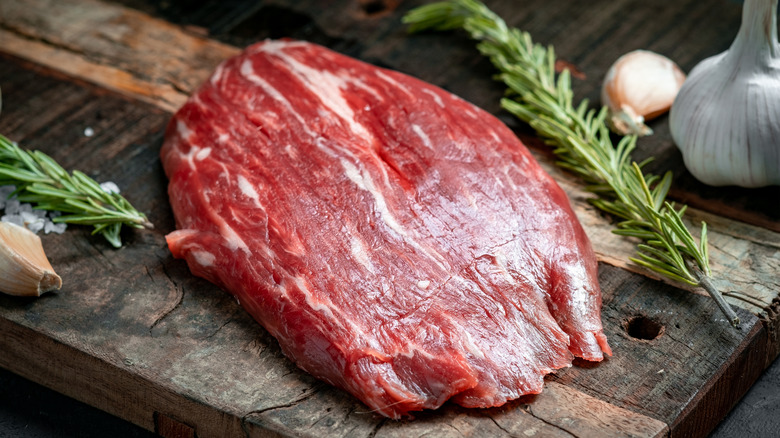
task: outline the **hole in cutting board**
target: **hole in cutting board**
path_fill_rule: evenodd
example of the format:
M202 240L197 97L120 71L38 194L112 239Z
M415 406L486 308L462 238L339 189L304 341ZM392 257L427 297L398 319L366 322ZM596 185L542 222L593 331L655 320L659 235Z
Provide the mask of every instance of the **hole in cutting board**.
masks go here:
M663 325L643 315L637 315L639 316L634 316L625 321L624 326L627 334L633 338L643 340L653 340L659 337L663 334L665 329Z
M398 6L399 2L398 0L361 0L360 2L363 12L368 16L375 16L380 15L391 12Z

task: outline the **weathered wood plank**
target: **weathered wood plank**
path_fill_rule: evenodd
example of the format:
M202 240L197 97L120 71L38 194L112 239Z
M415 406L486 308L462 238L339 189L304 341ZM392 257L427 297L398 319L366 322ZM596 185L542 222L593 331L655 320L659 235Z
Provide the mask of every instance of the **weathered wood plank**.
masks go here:
M147 80L139 79L126 71L107 65L96 64L79 57L73 57L71 51L66 50L25 38L0 28L0 44L5 52L15 54L28 54L24 57L30 61L49 66L58 65L61 72L103 85L109 89L133 95L142 100L157 102L161 108L172 111L181 106L187 98L167 84L150 84Z
M150 102L166 110L174 109L207 76L219 61L236 53L237 49L185 32L180 28L129 9L92 0L8 0L0 4L0 19L10 31L0 34L12 44L2 44L5 51ZM711 256L716 285L723 291L736 291L740 294L726 298L733 304L761 314L778 295L780 285L780 234L698 211L692 211L688 218L705 219L710 223ZM382 44L383 52L368 46L361 55L415 73L440 85L464 91L468 98L497 112L497 95L488 101L480 94L486 87L473 84L480 79L471 74L464 77L463 69L451 69L451 63L420 53L421 44L411 38L399 40L404 35L392 35ZM564 186L602 261L656 278L653 274L627 261L634 254L634 242L611 234L612 222L587 204L588 196L578 182L556 168L547 154L539 153L538 157L547 170ZM328 8L321 14L309 13L322 27L338 31L347 39L363 36L371 40L397 26L398 14L369 21L377 26L369 27L359 16L334 12L337 8ZM497 10L519 25L539 35L538 39L556 38L539 23L550 23L561 11L554 7L537 9L527 8L521 13L497 1ZM576 57L572 57L589 77L598 77L612 60L590 54ZM607 30L600 38L623 36L644 16L633 11L628 22ZM682 51L677 55L688 63L706 49L699 43L692 52ZM597 91L598 80L580 83L579 91L590 96ZM609 16L623 12L626 6L618 1L600 12ZM402 61L397 46L410 51L418 62L414 65ZM712 14L711 9L692 2L691 14ZM651 140L669 143L668 130L658 129L659 133ZM559 52L575 52L568 39L559 45ZM589 32L598 32L587 27L584 31L596 44L605 44ZM656 29L644 37L656 36L665 42L668 38ZM521 133L524 141L533 146L539 144L538 140ZM109 70L121 65L121 74L116 76ZM633 44L644 41L633 35ZM591 13L593 8L587 7L581 13ZM501 87L486 88L495 92ZM738 298L744 294L750 301ZM434 37L421 36L426 41ZM449 56L453 50L443 50ZM294 10L304 6L299 3Z
M155 413L162 411L171 418L181 418L185 422L194 421L201 436L238 436L242 435L241 418L215 409L201 400L196 400L183 394L178 394L160 386L158 380L151 379L146 375L128 372L128 367L122 363L116 363L116 357L100 355L104 350L91 348L85 351L73 348L74 343L80 343L75 338L60 340L48 333L44 333L17 324L4 318L0 318L0 330L3 334L0 344L4 354L0 356L0 366L24 377L132 422L149 430L155 431Z
M187 96L222 60L238 52L236 48L203 38L194 38L179 27L132 10L97 1L77 2L43 1L34 4L24 1L2 1L0 7L4 30L0 28L0 46L4 52L17 55L42 65L46 65L68 74L155 104L168 111L173 111L182 105Z

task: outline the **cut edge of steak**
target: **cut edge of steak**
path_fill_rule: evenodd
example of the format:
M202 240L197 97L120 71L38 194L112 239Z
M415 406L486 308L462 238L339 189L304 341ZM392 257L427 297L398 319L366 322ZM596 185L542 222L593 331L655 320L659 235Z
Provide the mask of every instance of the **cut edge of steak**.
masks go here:
M160 156L170 182L169 194L178 230L166 236L173 257L186 259L191 271L235 295L243 307L277 339L284 353L302 369L357 396L374 411L396 419L416 410L438 407L449 399L466 407L489 407L542 390L544 375L571 364L573 355L597 362L610 352L600 321L601 300L595 255L562 190L542 169L514 134L495 117L443 90L397 72L381 69L313 44L295 41L264 41L225 62L172 118Z

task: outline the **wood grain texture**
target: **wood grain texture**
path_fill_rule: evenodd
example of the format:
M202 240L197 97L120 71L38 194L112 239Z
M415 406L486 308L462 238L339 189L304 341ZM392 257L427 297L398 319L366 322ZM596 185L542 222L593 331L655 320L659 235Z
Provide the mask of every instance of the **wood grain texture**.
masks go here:
M96 1L64 2L54 0L32 1L0 1L0 13L3 23L0 33L0 47L7 53L16 54L43 65L51 66L67 74L100 84L104 87L152 102L166 110L173 111L181 106L189 93L225 58L237 53L237 49L208 39L192 37L179 27L132 10Z
M186 29L127 8L91 0L0 0L0 53L0 81L5 102L0 131L27 147L44 149L68 168L79 168L100 180L113 179L136 206L148 213L157 230L124 233L129 245L117 252L77 227L62 236L43 236L48 255L67 283L63 291L34 301L0 296L1 349L0 365L149 429L207 436L241 435L260 436L406 436L433 432L440 436L705 436L778 352L777 328L779 245L776 204L766 205L767 192L739 193L734 201L708 197L694 185L680 185L680 196L700 196L704 210L693 210L690 219L710 222L714 264L723 287L742 291L766 302L751 307L740 301L743 331L731 331L710 298L657 282L625 261L634 244L610 234L610 220L591 208L577 182L554 168L546 151L524 126L501 114L497 103L503 89L489 79L493 70L463 37L438 34L407 36L397 19L417 2L379 2L388 6L370 9L364 1L272 1L253 3L213 1L198 7L175 1L162 3L131 0L123 2L169 20L179 19ZM468 410L449 405L406 422L389 422L371 413L355 399L302 373L283 357L276 343L222 291L190 275L182 262L171 259L162 236L173 229L158 152L170 113L219 61L239 49L204 38L204 32L231 44L243 45L259 38L288 36L312 40L373 63L405 71L453 91L503 117L536 152L537 156L567 191L602 260L600 278L604 292L604 324L616 355L598 365L582 363L552 375L543 395L521 399L500 409ZM623 51L645 46L673 55L685 66L731 40L727 30L738 15L738 6L724 1L721 9L690 1L643 5L628 1L598 1L592 6L567 1L489 2L511 22L532 32L538 40L555 43L559 54L582 71L586 79L575 84L578 96L596 97L600 73ZM661 135L648 140L638 153L657 153L659 166L678 166L680 161L669 139ZM628 333L630 319L664 328L661 337L641 341ZM727 203L737 209L749 225L718 215ZM95 136L85 137L85 127L93 128ZM654 127L660 133L665 122L662 118ZM693 46L679 43L687 34Z

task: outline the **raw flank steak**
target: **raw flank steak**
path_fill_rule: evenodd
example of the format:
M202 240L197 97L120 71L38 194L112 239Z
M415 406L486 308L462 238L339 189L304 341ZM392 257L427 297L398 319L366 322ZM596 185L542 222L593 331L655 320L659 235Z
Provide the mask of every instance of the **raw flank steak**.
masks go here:
M439 88L400 73L378 68L310 43L286 40L261 42L223 63L175 115L167 131L162 153L177 230L166 237L174 257L186 259L191 271L235 295L243 307L277 339L285 354L302 369L353 394L375 411L395 419L451 400L466 407L490 407L541 390L546 373L570 365L574 356L597 362L610 352L600 319L601 298L593 250L564 193L505 125L488 113Z

